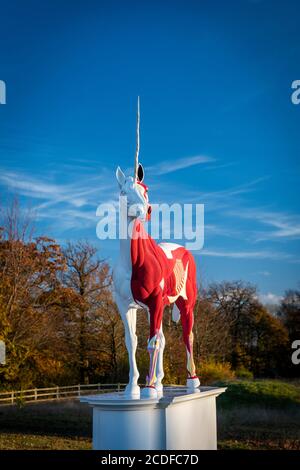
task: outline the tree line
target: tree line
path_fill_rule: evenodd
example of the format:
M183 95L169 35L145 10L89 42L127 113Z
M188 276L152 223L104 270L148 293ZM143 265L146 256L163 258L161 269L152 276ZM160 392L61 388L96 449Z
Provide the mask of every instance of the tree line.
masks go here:
M128 366L123 327L112 294L111 269L107 262L99 257L96 248L89 243L81 241L61 246L49 237L33 237L31 222L24 217L18 206L15 202L12 207L2 216L0 231L0 339L6 344L6 364L0 367L0 385L6 389L97 382L122 382L127 380ZM200 288L194 313L195 362L205 377L205 367L231 371L239 376L250 374L256 377L297 376L299 369L291 360L293 340L300 339L300 290L292 290L287 292L276 312L271 313L259 302L256 287L241 281L210 284L206 289ZM166 339L165 360L165 381L171 383L185 383L185 357L181 325L172 321L171 309L167 308L164 315L163 326ZM146 312L138 313L137 333L139 339L137 358L142 381L146 375L148 367L147 340L149 330Z

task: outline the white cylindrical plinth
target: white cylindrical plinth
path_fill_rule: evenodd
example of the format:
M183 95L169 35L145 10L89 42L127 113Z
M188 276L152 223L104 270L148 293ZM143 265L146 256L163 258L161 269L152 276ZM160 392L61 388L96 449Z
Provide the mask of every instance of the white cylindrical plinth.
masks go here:
M184 387L165 387L163 396L158 399L129 399L121 392L81 397L80 401L87 403L93 407L93 449L98 450L213 450L217 448L216 401L216 397L224 392L227 388L202 387L193 394Z

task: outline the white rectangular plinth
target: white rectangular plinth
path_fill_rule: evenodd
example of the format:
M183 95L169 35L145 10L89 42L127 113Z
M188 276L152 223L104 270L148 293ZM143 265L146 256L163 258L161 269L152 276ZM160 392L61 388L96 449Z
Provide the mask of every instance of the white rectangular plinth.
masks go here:
M192 393L183 387L165 387L163 396L158 399L128 399L122 392L81 397L81 402L89 403L93 408L93 449L98 450L213 450L217 448L216 405L216 397L227 389L226 388L202 387L198 393Z

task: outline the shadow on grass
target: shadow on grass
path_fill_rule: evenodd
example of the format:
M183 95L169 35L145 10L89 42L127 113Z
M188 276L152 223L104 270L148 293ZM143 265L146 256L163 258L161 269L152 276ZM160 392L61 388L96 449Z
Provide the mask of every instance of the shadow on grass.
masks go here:
M0 428L3 433L16 433L29 434L48 435L67 437L91 437L92 427L92 411L90 407L73 400L65 401L49 403L27 404L21 407L13 406L0 406Z

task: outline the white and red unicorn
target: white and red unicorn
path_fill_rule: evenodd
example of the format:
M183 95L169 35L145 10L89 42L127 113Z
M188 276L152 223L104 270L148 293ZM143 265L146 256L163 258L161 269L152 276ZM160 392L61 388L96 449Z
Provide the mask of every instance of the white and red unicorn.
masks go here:
M140 395L140 388L138 384L139 373L137 368L136 359L137 338L136 333L136 317L138 309L145 308L148 312L150 323L150 333L148 343L148 350L150 357L150 365L145 387L142 391L142 397L157 398L163 391L162 380L164 376L163 367L163 353L165 345L165 340L162 328L162 322L163 312L166 305L174 304L173 311L173 318L178 319L180 314L183 331L183 339L186 347L187 357L187 389L196 389L201 384L196 374L193 356L193 311L197 295L195 262L191 253L182 246L172 243L162 243L158 244L149 236L144 227L144 222L150 219L151 209L148 199L148 187L143 183L144 177L144 171L142 165L138 163L139 145L139 101L138 104L137 144L135 163L134 176L126 177L119 166L116 172L116 176L122 196L126 196L127 202L126 210L120 212L121 224L126 224L128 236L120 240L120 255L113 272L113 278L117 305L125 327L125 339L128 352L130 369L129 376L129 382L125 390L125 395L137 399Z

